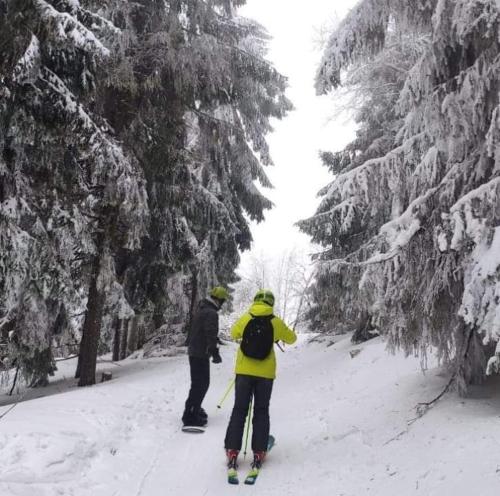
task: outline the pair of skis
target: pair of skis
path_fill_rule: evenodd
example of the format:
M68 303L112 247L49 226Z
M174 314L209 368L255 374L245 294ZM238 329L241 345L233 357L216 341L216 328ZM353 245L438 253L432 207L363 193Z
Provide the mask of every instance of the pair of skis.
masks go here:
M247 475L244 481L244 484L249 485L254 485L259 474L259 469L255 468L252 468ZM235 468L230 468L228 471L228 483L232 485L238 485L239 481L238 474Z
M255 484L257 478L259 474L260 469L253 467L248 473L244 481L244 484L251 485ZM232 485L239 485L239 479L237 469L234 467L230 467L228 470L228 483Z
M234 463L228 467L228 483L234 485L239 484L238 472L237 471L236 460L234 460ZM250 485L254 485L256 481L260 471L260 467L252 466L245 479L243 484ZM271 450L275 443L275 438L270 434L268 442L267 453Z

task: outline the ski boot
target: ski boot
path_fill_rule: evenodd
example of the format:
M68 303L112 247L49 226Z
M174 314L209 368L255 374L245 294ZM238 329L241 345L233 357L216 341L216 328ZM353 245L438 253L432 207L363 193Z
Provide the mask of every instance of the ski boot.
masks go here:
M238 476L237 471L238 466L237 464L237 460L239 452L238 450L231 449L227 449L226 452L228 471L228 484L239 484Z

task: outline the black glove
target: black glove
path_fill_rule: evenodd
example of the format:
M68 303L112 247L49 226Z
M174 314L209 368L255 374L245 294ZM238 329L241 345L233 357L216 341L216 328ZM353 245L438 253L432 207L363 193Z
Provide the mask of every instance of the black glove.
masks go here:
M222 359L219 352L218 348L212 348L214 349L210 350L210 353L212 357L212 361L214 364L218 364L222 362Z

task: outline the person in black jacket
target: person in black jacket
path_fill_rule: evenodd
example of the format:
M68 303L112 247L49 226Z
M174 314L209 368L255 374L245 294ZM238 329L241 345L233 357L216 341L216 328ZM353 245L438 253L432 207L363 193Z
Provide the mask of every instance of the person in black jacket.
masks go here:
M212 362L217 364L222 362L217 345L219 328L218 321L218 312L229 296L227 289L220 287L214 287L211 292L209 297L201 301L194 315L187 339L191 381L191 386L182 418L183 425L201 427L207 425L207 414L201 406L209 387L210 379L210 365L209 360L212 356Z

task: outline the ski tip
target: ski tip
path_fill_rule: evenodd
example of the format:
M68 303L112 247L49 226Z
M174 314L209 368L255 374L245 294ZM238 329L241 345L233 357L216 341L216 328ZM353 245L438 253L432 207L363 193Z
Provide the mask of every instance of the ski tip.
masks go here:
M205 428L203 427L196 426L192 426L184 425L181 430L186 433L189 433L200 434L205 432Z
M253 467L247 475L244 482L247 485L251 485L255 484L257 478L259 474L259 470L254 468Z

